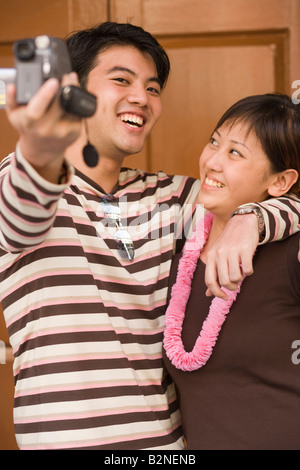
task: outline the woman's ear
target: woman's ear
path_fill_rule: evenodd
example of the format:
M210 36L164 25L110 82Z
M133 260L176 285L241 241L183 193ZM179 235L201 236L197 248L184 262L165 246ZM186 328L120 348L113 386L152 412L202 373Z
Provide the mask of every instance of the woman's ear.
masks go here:
M279 197L287 193L290 189L297 181L299 177L297 170L293 169L289 169L275 175L274 181L269 185L268 191L269 195L275 197Z

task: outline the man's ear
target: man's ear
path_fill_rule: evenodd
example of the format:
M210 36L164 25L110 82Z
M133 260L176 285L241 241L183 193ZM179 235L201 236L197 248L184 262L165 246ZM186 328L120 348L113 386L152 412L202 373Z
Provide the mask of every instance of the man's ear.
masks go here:
M289 169L275 175L273 182L269 185L268 191L269 195L275 197L279 197L287 193L290 189L297 181L299 177L297 170L293 169Z

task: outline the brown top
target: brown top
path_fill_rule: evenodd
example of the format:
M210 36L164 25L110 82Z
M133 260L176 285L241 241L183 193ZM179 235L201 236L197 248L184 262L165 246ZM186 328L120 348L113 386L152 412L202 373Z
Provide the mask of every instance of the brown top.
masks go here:
M300 366L299 361L300 349L300 264L297 259L300 238L299 233L284 241L272 243L258 248L254 262L254 274L244 280L241 290L226 319L211 357L204 367L195 372L184 372L174 368L164 354L166 365L177 387L181 408L184 432L186 436L188 449L236 450L241 449L300 449ZM186 350L191 350L200 331L204 319L207 315L211 299L205 296L204 271L206 266L200 261L194 275L192 287L192 294L188 302L182 337ZM170 279L170 286L175 282L179 255L174 261Z

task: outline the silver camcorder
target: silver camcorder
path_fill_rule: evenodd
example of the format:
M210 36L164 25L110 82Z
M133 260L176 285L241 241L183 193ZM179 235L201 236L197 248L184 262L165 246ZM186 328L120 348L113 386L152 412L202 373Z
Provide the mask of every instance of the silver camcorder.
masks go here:
M17 95L17 102L20 104L26 104L48 78L54 77L60 80L64 74L69 74L72 70L71 63L67 47L64 41L60 39L44 35L33 38L27 38L16 41L13 46L13 51L15 59L15 69L0 69L0 83L4 81L4 86L0 87L0 104L5 105L5 84L12 82L16 83ZM89 117L94 114L97 106L96 97L92 94L78 87L72 86L66 86L60 89L60 103L63 109L72 114L82 117Z

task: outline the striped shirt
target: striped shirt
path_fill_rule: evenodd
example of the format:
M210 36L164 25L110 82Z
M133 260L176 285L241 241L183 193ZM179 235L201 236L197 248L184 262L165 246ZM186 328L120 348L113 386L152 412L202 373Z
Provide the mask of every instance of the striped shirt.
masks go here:
M196 218L196 204L199 182L191 178L180 176L169 176L161 172L153 174L127 169L122 170L114 194L120 205L122 222L134 242L135 258L133 262L122 260L116 249L113 229L106 224L101 202L104 193L100 187L76 170L67 185L55 185L42 179L18 152L4 159L0 169L1 196L0 213L0 292L2 306L14 354L15 397L14 416L16 437L20 449L95 449L112 450L141 449L183 449L180 417L174 387L163 366L162 357L162 337L169 273L172 255L181 248L191 229L191 220ZM266 241L295 229L300 202L296 198L291 201L283 198L280 202L262 206L268 226ZM280 217L285 207L291 212L289 217Z

